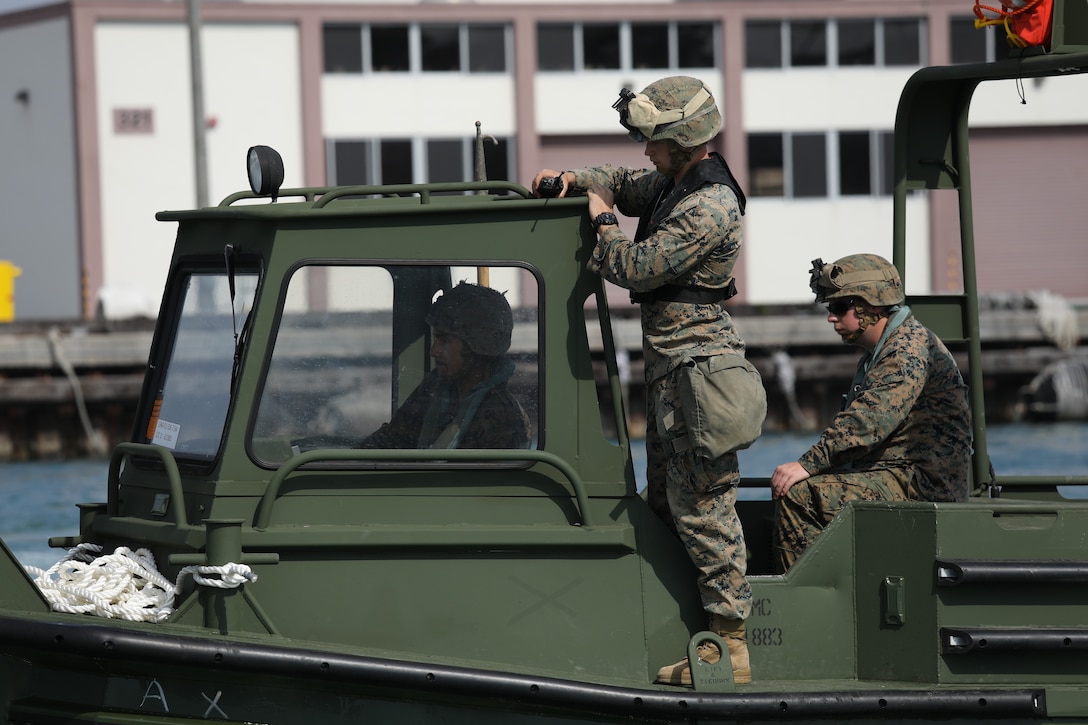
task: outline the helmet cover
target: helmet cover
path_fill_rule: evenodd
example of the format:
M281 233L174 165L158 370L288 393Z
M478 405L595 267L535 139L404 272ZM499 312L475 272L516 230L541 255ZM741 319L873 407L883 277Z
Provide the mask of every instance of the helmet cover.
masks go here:
M817 304L839 298L858 297L874 307L899 305L905 302L903 286L897 268L884 258L874 254L857 254L844 257L830 264L823 263L822 259L814 260L810 275L810 287L815 294Z
M462 282L452 289L445 292L434 301L426 317L426 322L434 328L454 335L463 340L472 352L486 356L500 356L510 348L513 323L511 308L503 293L485 286Z
M686 76L674 76L661 79L649 85L638 95L625 88L613 106L620 114L620 123L627 128L632 139L638 141L655 141L671 139L684 148L694 148L710 141L720 132L722 119L709 89L698 79Z

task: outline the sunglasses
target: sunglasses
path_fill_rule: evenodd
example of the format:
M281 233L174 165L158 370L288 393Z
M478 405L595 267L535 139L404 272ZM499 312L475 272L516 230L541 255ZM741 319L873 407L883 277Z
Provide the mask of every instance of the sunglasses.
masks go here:
M836 317L841 318L850 310L855 308L855 300L851 296L850 298L838 299L831 301L826 307L827 311Z

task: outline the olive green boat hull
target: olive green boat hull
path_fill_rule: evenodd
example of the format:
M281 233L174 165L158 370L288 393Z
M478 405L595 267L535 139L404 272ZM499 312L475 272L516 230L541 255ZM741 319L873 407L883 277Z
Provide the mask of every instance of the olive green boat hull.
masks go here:
M638 494L624 425L612 441L602 422L594 368L603 362L615 421L625 419L603 283L585 268L595 242L584 199L532 199L522 187L506 183L283 190L279 204L236 204L254 194L237 193L214 208L159 214L180 228L133 437L112 454L103 502L80 504L78 532L50 539L59 550L87 543L152 551L163 576L174 581L187 566L247 565L256 577L232 589L186 582L168 619L153 624L55 612L6 546L0 544L0 723L167 723L204 719L310 725L314 722L554 723L653 722L1088 722L1088 502L1063 499L1059 486L1088 484L1088 477L995 478L987 455L967 149L967 113L974 88L985 80L1059 76L1088 70L1088 12L1059 0L1061 53L1030 52L996 64L922 69L906 83L896 124L894 257L901 270L906 256L905 197L915 189L954 189L960 196L964 294L909 299L918 318L968 355L974 431L973 498L965 503L854 503L843 512L785 576L771 574L771 500L738 501L748 547L754 610L746 625L754 681L736 686L727 662L711 664L694 657L697 645L714 640L695 586L696 574L681 544ZM536 390L536 448L523 451L362 451L316 436L299 442L258 434L257 419L293 274L325 260L328 275L369 265L397 283L389 326L417 332L393 339L383 370L408 391L426 370L425 322L419 304L452 279L452 268L511 267L537 284L524 367ZM183 337L181 303L192 279L229 280L233 314L237 265L255 284L245 325L223 355L230 394L214 407L223 427L177 451L152 443L174 341ZM656 670L689 654L694 687L654 685ZM606 352L602 361L592 355L586 321ZM300 350L309 342L309 319L297 327Z

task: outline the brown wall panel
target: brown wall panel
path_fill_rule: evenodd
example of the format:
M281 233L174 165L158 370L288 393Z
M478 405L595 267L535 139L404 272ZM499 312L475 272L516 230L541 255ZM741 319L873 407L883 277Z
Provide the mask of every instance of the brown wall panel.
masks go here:
M1088 212L1084 209L1088 195L1088 127L1058 127L1049 129L986 129L972 132L970 147L979 289L984 292L1048 290L1068 298L1088 298Z

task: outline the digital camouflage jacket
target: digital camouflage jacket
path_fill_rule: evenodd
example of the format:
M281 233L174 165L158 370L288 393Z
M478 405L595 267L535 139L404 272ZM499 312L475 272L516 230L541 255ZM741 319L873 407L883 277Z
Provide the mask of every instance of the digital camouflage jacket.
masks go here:
M641 240L632 240L618 227L611 227L598 239L589 267L608 281L636 293L649 292L668 284L711 290L724 290L730 285L742 240L742 199L730 184L732 176L723 160L715 154L695 167L684 177L679 188L672 187L672 179L653 170L606 166L576 169L573 193L582 193L595 183L614 190L616 208L626 216L648 217L640 227ZM721 302L701 304L660 300L641 303L646 383L650 383L676 368L686 357L707 357L727 352L744 353L744 345Z
M959 501L968 498L971 439L967 389L953 357L939 338L908 313L904 321L893 328L890 323L873 357L867 352L859 363L859 379L846 397L844 406L817 442L798 461L812 475L897 468L913 469L908 495L912 500Z

